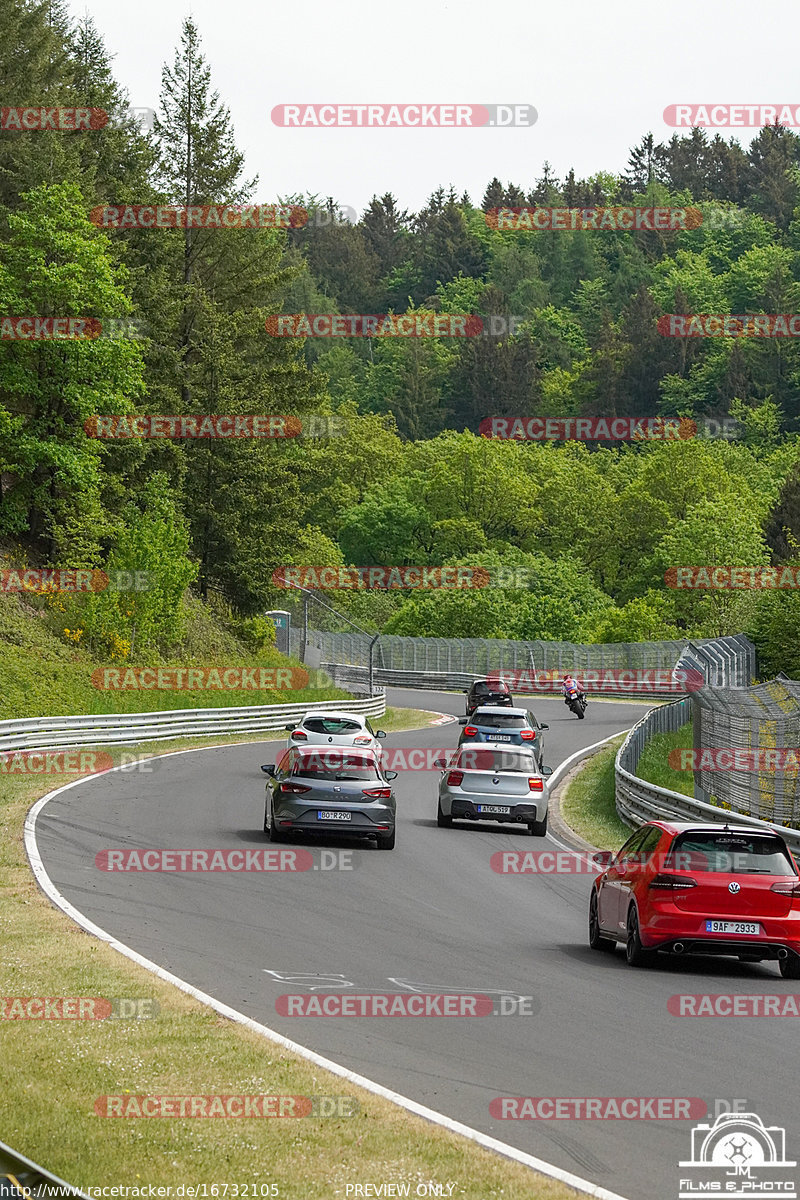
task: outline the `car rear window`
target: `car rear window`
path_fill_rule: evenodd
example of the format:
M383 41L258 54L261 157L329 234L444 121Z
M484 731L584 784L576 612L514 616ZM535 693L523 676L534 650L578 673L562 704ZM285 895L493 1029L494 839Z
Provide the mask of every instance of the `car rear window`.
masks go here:
M526 719L522 716L504 713L476 713L473 720L475 724L481 727L515 729L524 728L527 724Z
M381 779L374 761L361 756L345 755L337 755L322 751L318 754L306 755L297 758L292 771L293 775L322 780L346 780L371 781Z
M325 717L314 717L305 719L303 724L305 729L310 732L331 735L337 735L362 732L362 725L355 721L343 718Z
M796 871L787 850L780 839L768 834L745 834L707 831L709 832L689 832L677 836L670 849L664 869L735 874L795 875Z
M456 765L464 769L493 771L498 772L506 771L527 774L538 773L532 754L518 753L510 751L471 747L462 749L459 753L458 760Z

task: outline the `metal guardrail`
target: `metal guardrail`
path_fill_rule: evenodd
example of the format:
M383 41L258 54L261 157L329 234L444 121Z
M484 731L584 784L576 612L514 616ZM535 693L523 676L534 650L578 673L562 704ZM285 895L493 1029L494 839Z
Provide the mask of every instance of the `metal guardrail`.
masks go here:
M112 714L93 716L35 718L0 722L0 752L23 750L58 750L76 746L103 744L123 745L179 737L197 737L223 735L233 733L280 729L292 719L299 719L311 708L327 711L347 710L375 718L385 713L385 696L381 693L370 697L313 703L240 707L217 709L192 709L132 714Z
M12 1195L16 1197L31 1197L35 1200L37 1196L57 1194L61 1197L74 1197L78 1200L89 1200L88 1195L42 1168L4 1143L0 1142L0 1184L7 1179L12 1186L7 1190L0 1186L0 1194Z
M676 731L692 719L692 701L688 697L674 703L656 708L647 713L630 731L618 752L615 761L615 788L617 813L628 826L636 827L649 820L658 819L673 819L719 823L726 822L766 829L778 829L793 852L800 852L800 830L769 823L647 782L635 774L641 754L648 740L656 734Z

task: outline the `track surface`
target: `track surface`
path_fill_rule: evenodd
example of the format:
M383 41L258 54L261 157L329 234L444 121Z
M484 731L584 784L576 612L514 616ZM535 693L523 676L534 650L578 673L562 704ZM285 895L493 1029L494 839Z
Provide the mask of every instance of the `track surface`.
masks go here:
M274 761L276 746L262 743L204 750L159 760L150 773L116 772L88 781L47 804L36 825L44 866L61 893L85 915L128 945L226 1004L388 1087L633 1200L678 1197L679 1160L689 1158L691 1121L503 1121L490 1118L489 1103L494 1096L627 1096L702 1097L713 1121L715 1100L741 1098L769 1124L787 1126L787 1158L797 1158L797 1030L790 1020L742 1018L681 1019L667 1013L667 997L678 992L787 993L798 989L771 966L702 960L670 961L647 972L626 968L623 956L592 953L586 943L588 875L503 876L490 870L489 858L497 849L542 849L547 843L506 826L436 828L437 772L403 772L395 782L398 799L397 849L391 853L331 835L322 843L298 839L320 863L320 847L352 850L352 869L290 873L141 874L100 872L94 854L105 848L263 848L263 762ZM533 998L534 1015L474 1018L303 1018L278 1016L275 999L284 993L391 992L410 990L503 991ZM554 767L577 749L631 726L648 705L594 702L581 723L557 700L536 699L535 712L550 725L544 760ZM387 703L464 715L461 695L389 689ZM455 746L459 727L450 725L388 736L387 746ZM224 1091L225 1080L209 1078L207 1091Z

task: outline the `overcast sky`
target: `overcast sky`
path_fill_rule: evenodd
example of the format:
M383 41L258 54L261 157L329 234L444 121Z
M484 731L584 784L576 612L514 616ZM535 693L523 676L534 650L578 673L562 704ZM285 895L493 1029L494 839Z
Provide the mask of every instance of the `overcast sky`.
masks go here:
M85 9L93 16L111 54L116 75L135 107L157 107L162 63L173 58L183 18L191 14L198 25L215 86L231 110L237 143L246 155L248 173L260 175L259 202L299 192L333 196L341 204L361 211L372 195L392 191L402 206L416 211L438 185L466 191L478 204L492 176L531 188L547 159L561 178L572 165L580 178L600 170L623 171L631 148L648 130L663 141L674 131L664 123L664 108L676 103L800 105L797 59L800 10L784 4L774 15L747 0L710 0L671 6L623 0L487 4L485 0L324 3L319 0L277 4L261 0L135 0L91 0L73 5L76 16ZM530 104L539 116L530 128L381 129L377 128L281 128L272 123L271 110L277 104L278 103ZM722 129L722 135L750 142L750 130Z

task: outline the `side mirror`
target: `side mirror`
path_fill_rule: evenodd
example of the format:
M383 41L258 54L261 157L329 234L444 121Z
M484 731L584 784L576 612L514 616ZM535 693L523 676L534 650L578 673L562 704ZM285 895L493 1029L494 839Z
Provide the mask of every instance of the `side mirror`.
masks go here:
M381 739L386 737L387 736L386 732L382 730L378 730L375 735L377 739Z
M439 757L435 759L433 764L435 768L444 769L446 766L446 759L443 757Z
M464 689L463 694L468 696L470 694L470 690L472 689Z
M273 776L275 771L275 764L263 764L261 767L262 772L271 776Z
M609 866L614 856L612 851L602 851L592 855L592 862L598 866L604 869Z
M541 723L539 726L540 730L546 730L550 728L549 724L547 723Z
M393 781L397 776L399 772L393 771L384 772L384 776L387 781Z
M460 719L459 718L458 723L460 726L464 726L468 723L468 719L465 717Z
M293 724L287 724L284 728L288 731L293 731L297 726Z
M549 766L542 765L540 768L540 773L543 777L547 777L553 774L553 769Z

